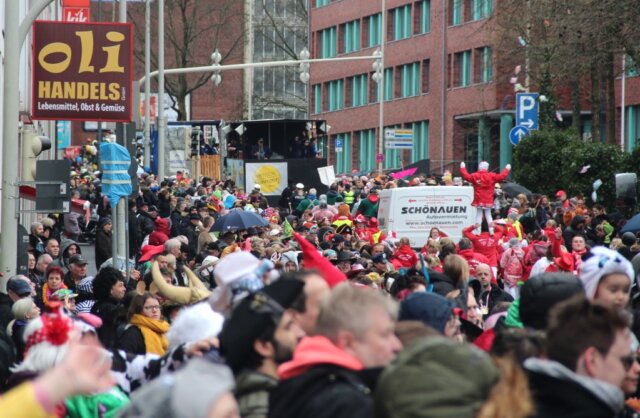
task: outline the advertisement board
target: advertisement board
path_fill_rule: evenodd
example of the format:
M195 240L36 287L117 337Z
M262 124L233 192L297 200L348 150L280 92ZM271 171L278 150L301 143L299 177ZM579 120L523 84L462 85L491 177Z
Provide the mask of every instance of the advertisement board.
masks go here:
M85 23L46 21L35 21L33 27L32 119L90 120L122 122L131 122L132 108L132 58L133 46L132 25L128 23Z
M462 229L475 223L475 208L470 205L473 200L473 188L466 186L429 186L425 187L410 187L381 190L378 217L380 229L387 233L392 231L396 232L398 238L407 236L411 242L411 246L415 248L422 247L427 241L431 228L436 227L446 234L456 242L462 237Z
M261 192L266 196L279 196L287 186L288 179L287 172L287 162L278 162L250 163L246 162L245 165L246 181L245 190L250 192L255 184L261 185Z

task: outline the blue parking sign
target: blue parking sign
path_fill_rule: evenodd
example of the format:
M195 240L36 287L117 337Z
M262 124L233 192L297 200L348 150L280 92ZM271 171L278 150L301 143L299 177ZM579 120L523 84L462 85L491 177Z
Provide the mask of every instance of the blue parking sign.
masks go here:
M526 127L529 130L539 130L539 93L518 93L516 96L516 126Z

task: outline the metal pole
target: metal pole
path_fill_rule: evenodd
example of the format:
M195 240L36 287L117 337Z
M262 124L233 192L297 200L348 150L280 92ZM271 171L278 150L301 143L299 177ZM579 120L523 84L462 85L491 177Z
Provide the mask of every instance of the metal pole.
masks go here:
M440 132L441 140L441 155L440 172L444 173L445 148L446 126L446 98L447 60L448 58L446 44L447 18L447 6L448 0L443 0L443 18L441 19L442 29L441 73L441 105L440 114L441 122Z
M151 30L150 25L150 0L146 0L145 5L145 78L144 82L145 96L144 135L144 153L143 166L151 166L150 156L151 140L151 133L150 94L150 79L149 75L150 71L151 52L150 43Z
M622 57L621 95L621 125L620 129L621 135L621 147L622 151L625 151L625 136L626 114L625 110L626 102L626 96L625 92L626 88L626 52Z
M16 272L17 262L14 250L17 246L17 232L18 214L15 201L18 197L16 190L19 154L18 144L19 98L19 60L21 45L18 41L19 33L19 1L5 1L5 18L4 26L5 44L5 52L3 94L3 114L2 169L2 211L1 215L2 229L0 237L0 267L4 273L4 278L0 283L0 291L6 292L6 280Z
M166 122L164 112L164 93L165 89L164 70L164 0L158 0L158 116L157 120L158 138L157 143L158 153L158 160L157 164L159 181L164 180L165 172L165 126Z
M115 237L111 237L117 243L117 251L112 254L117 257L116 259L122 258L125 262L124 266L126 269L128 255L126 252L126 221L125 219L127 215L126 210L126 198L120 198L116 208L116 214L117 222L114 226ZM126 13L127 11L127 0L119 0L119 23L126 23L127 19ZM127 124L122 123L122 131L123 137L119 143L126 147L127 145Z
M378 85L379 87L379 132L378 153L383 155L384 149L384 121L385 77L385 68L384 64L385 60L386 26L386 0L382 0L381 23L381 35L380 56L382 72ZM377 170L379 174L382 174L383 166L383 162L378 161L377 166Z

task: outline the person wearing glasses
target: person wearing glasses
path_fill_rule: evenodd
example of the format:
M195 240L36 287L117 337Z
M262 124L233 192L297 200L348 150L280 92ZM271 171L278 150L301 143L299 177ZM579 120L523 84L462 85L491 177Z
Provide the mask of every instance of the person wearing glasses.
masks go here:
M256 145L253 146L252 151L252 155L254 159L261 160L267 160L271 157L272 153L270 149L265 145L263 138L259 138Z
M161 355L165 354L169 345L166 335L170 327L169 323L162 318L160 302L156 295L146 292L141 295L139 294L135 295L130 305L128 312L128 324L119 339L119 349L132 354L142 354L151 353Z

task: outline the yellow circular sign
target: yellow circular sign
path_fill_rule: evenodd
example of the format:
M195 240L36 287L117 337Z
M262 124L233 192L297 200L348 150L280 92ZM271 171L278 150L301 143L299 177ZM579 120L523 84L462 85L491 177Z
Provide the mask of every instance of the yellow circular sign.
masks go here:
M281 182L281 176L278 170L274 166L268 165L262 165L256 172L254 177L255 183L260 184L262 189L261 189L263 193L268 194L276 192Z

